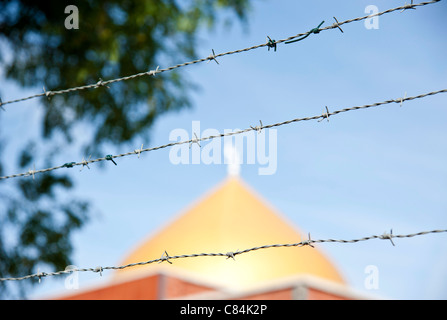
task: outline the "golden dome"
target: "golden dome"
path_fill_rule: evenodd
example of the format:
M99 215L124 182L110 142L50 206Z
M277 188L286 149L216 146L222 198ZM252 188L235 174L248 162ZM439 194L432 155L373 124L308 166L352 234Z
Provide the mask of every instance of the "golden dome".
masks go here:
M224 183L176 219L140 245L120 264L124 265L159 258L165 250L170 256L200 253L223 253L236 251L263 245L293 243L299 242L307 238L304 234L301 238L301 234L281 217L237 177L229 177ZM236 290L258 285L264 281L270 281L301 274L312 275L343 284L345 283L336 269L318 249L307 246L302 247L274 248L258 250L236 256L235 260L224 257L198 257L174 259L170 265L166 262L116 270L115 279L122 279L126 276L159 269L175 271L180 270L226 288Z

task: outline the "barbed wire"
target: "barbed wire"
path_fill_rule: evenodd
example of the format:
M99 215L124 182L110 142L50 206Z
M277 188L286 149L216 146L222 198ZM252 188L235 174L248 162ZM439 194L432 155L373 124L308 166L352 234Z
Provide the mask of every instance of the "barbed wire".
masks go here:
M108 155L102 158L83 160L80 162L70 162L57 166L39 170L31 169L26 172L10 175L0 177L0 180L8 179L27 176L31 176L35 177L35 174L48 172L64 168L72 168L76 166L87 166L92 163L106 161L110 161L117 165L114 159L133 155L138 155L138 158L143 153L158 150L177 145L198 143L200 147L199 142L229 136L241 134L251 131L256 131L260 132L263 129L267 129L302 121L318 120L321 121L325 119L329 122L329 117L345 112L369 108L380 106L393 103L398 103L402 106L403 102L418 99L425 98L425 97L447 92L447 89L440 90L409 97L405 96L397 99L391 99L384 101L366 105L350 107L330 112L326 105L326 111L319 115L308 117L292 119L272 124L264 125L261 122L259 126L246 128L246 129L222 133L220 134L199 138L195 134L195 138L188 140L173 142L155 147L145 148L142 145L140 149L135 149L134 151L113 155Z
M416 7L432 4L442 0L435 0L427 2L423 2L416 4L406 4L402 6L390 9L380 12L339 22L334 16L335 21L332 25L322 28L319 27L324 23L324 21L316 28L304 33L297 34L281 40L273 40L268 36L267 42L249 47L217 54L216 55L212 49L212 53L207 57L179 64L162 69L159 69L159 65L156 69L131 75L105 81L100 78L98 82L94 84L90 84L61 90L47 91L43 86L43 93L35 94L30 96L3 102L0 97L0 108L4 110L4 106L8 104L16 103L40 97L45 97L49 98L55 95L65 94L88 89L96 89L102 87L106 87L110 84L118 82L130 80L145 76L154 76L161 73L207 61L213 60L218 64L217 58L229 55L245 52L264 47L274 48L276 52L277 44L290 42L289 43L298 41L303 39L311 33L317 34L319 32L336 28L343 32L341 28L342 25L367 19L393 12L399 10L404 11L408 9L416 9Z
M302 247L307 246L314 247L313 244L322 243L340 243L344 244L361 242L376 239L385 240L389 240L394 247L393 238L410 238L425 235L439 233L446 233L447 229L434 230L417 232L418 233L394 235L392 230L388 233L386 232L381 235L373 235L351 240L335 239L325 239L315 240L311 238L310 233L308 235L308 239L297 243L277 244L264 245L233 252L219 253L205 253L187 254L170 256L165 249L160 258L118 266L108 266L104 267L100 266L93 268L70 268L65 270L47 273L45 272L40 272L20 277L16 277L0 278L0 281L17 281L35 278L39 279L39 281L44 277L68 274L75 272L91 272L103 274L101 273L106 270L119 270L133 267L165 262L172 264L172 260L187 258L206 257L223 257L235 259L236 256L259 250L266 249L286 247Z

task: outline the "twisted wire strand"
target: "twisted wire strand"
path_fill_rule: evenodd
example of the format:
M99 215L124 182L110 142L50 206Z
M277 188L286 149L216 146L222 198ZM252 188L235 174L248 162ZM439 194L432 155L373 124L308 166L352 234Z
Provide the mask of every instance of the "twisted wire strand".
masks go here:
M339 243L344 244L361 242L375 239L386 240L390 240L394 246L392 239L395 238L410 238L424 235L440 233L446 233L447 229L436 229L436 230L416 232L418 233L393 235L392 232L379 235L373 235L351 240L337 239L326 239L314 240L310 238L310 233L308 240L301 241L296 243L278 244L263 245L234 252L218 253L202 253L188 254L169 256L166 251L164 253L161 258L144 261L118 266L112 266L89 268L75 268L67 270L45 273L47 272L40 272L20 277L14 277L0 278L0 281L17 281L35 278L41 279L43 277L70 274L74 272L92 272L97 273L106 270L120 270L133 267L165 262L173 263L170 260L201 257L223 257L235 259L235 256L248 253L259 250L284 247L300 247L309 246L313 247L313 244L320 243Z
M170 71L179 68L192 65L203 62L213 60L217 62L216 58L249 51L264 47L286 42L304 36L308 35L308 32L304 32L287 38L275 41L267 41L269 42L241 49L217 54L213 54L207 57L175 65L162 69L157 68L156 70L152 70L118 78L104 81L100 79L97 83L85 85L61 90L45 91L43 93L35 94L30 96L8 101L0 102L0 107L9 104L16 103L40 97L50 97L54 95L65 94L88 89L97 89L97 88L118 82L130 80L145 76L154 76L159 73ZM390 9L380 12L335 23L332 25L317 30L321 31L330 30L346 24L363 20L377 16L379 16L399 10L404 10L432 4L442 0L432 0L434 1L423 2L416 4L406 4L406 5Z
M37 170L30 170L26 172L4 176L0 176L0 180L8 179L26 176L33 176L38 173L43 173L64 168L71 168L75 166L85 166L91 163L100 162L133 155L139 155L144 152L148 152L171 147L177 145L197 143L203 141L235 135L242 134L251 131L258 131L265 129L281 126L297 122L323 119L331 116L350 111L376 107L393 103L398 103L402 104L404 102L422 98L447 92L447 89L440 90L409 97L388 100L371 104L346 108L309 117L291 119L285 121L272 124L262 125L255 127L249 126L251 127L241 130L233 131L199 138L195 138L188 140L174 142L154 147L137 149L133 151L90 160L84 160L80 162L74 162L48 168Z

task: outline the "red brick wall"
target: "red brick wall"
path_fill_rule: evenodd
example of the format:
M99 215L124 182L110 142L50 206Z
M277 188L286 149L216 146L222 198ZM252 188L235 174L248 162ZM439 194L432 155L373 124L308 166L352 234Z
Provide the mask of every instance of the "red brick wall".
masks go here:
M159 275L155 275L128 281L123 283L111 284L110 286L104 287L59 298L59 300L150 300L176 298L192 294L200 293L206 291L214 291L212 288L192 283L173 277L160 274Z

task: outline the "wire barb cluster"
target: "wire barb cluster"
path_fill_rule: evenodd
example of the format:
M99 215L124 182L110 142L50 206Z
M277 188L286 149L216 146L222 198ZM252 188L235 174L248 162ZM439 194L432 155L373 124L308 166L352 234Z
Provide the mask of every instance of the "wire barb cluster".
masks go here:
M213 60L218 64L217 58L228 55L241 53L264 47L273 48L275 52L278 44L285 42L286 43L290 43L302 40L307 37L312 33L319 33L322 31L338 28L342 32L341 26L346 24L363 20L400 10L402 12L408 9L416 9L417 7L432 4L442 0L432 0L434 1L423 2L416 4L408 4L373 14L365 16L347 20L340 22L334 17L336 23L320 29L320 27L324 21L317 27L307 32L298 34L284 39L275 41L267 37L269 40L265 43L237 50L216 54L212 49L212 54L207 57L179 64L163 69L159 69L159 66L154 70L149 71L104 81L100 78L97 83L61 90L46 91L45 86L43 89L45 92L18 99L2 102L0 102L0 107L4 110L3 105L20 102L39 97L45 96L49 99L53 95L72 93L72 92L90 89L96 89L102 87L108 87L108 85L117 82L126 81L145 76L155 76L156 74L199 63Z
M190 148L193 144L197 144L200 148L200 142L232 135L242 134L251 131L261 132L262 129L266 129L281 126L292 123L303 121L307 121L316 120L321 121L325 119L329 122L329 117L341 113L380 106L393 103L398 103L402 104L403 102L422 98L447 92L447 89L440 90L409 97L405 96L404 98L393 99L366 105L352 107L329 112L328 106L323 114L309 117L292 119L281 122L268 125L263 125L260 120L260 125L255 127L251 126L248 128L241 130L198 138L196 132L193 139L169 143L164 145L143 149L143 144L140 149L129 152L116 155L107 155L106 157L90 160L85 160L85 158L80 162L69 162L59 166L38 170L33 169L25 173L22 173L5 176L1 176L0 180L33 175L33 180L36 173L43 173L64 168L78 166L88 166L88 164L107 160L112 162L117 165L113 159L138 154L139 157L142 152L148 152L188 143Z
M236 261L235 257L238 255L244 254L259 250L284 247L300 247L309 246L314 248L313 244L322 243L339 243L344 244L361 242L375 239L390 240L393 246L395 245L392 240L394 238L410 238L425 235L439 233L446 233L447 229L443 229L439 230L423 231L410 234L393 235L392 232L379 235L374 235L356 239L349 240L337 239L325 239L315 240L310 238L310 232L308 235L308 239L306 240L295 243L266 245L254 247L239 251L222 253L210 253L188 254L172 256L169 255L166 250L163 253L160 258L151 260L128 264L120 266L113 266L103 267L99 266L94 268L72 268L61 271L52 272L48 273L44 272L40 272L20 277L0 278L0 281L16 281L36 278L40 281L42 277L53 276L65 274L70 274L74 272L89 272L100 273L101 277L104 270L117 270L156 263L168 262L169 264L173 264L172 260L188 258L203 257L226 257L226 259L231 258Z

